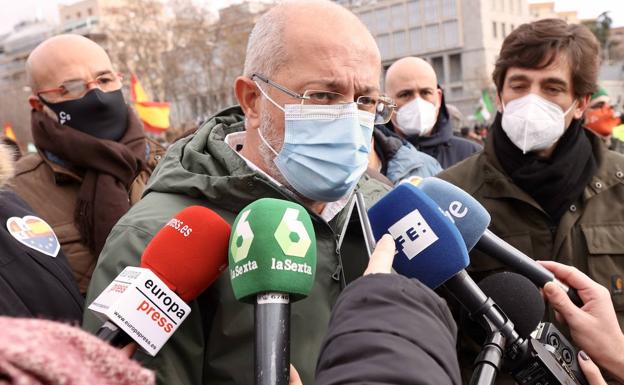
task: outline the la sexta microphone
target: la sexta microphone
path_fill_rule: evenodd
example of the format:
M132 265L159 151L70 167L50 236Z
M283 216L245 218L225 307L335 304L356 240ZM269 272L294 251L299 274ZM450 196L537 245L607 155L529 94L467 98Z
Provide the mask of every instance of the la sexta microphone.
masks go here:
M252 202L241 211L234 222L229 249L229 270L232 287L237 300L255 304L255 385L285 385L289 383L290 345L290 304L307 296L313 288L316 269L316 237L310 217L303 207L293 202L267 198Z
M155 355L190 313L190 308L186 303L192 301L215 281L227 265L227 256L230 233L230 225L222 218L210 209L200 206L191 206L182 210L166 223L150 242L144 251L141 261L141 267L126 267L116 278L93 302L88 308L106 322L95 335L117 346L124 345L131 339L135 341L149 354Z
M450 183L435 177L421 179L417 186L441 208L446 216L454 222L461 234L468 250L474 248L500 261L516 272L523 275L532 281L537 286L542 287L548 282L555 282L567 292L569 297L576 304L582 307L582 302L576 291L570 288L555 278L554 274L528 256L509 244L487 229L490 223L490 215L482 205L466 192Z

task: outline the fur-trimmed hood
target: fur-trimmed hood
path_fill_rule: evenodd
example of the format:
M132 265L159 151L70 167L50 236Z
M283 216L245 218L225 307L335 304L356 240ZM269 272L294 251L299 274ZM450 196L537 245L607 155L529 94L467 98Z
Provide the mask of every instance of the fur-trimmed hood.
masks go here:
M9 179L13 176L14 169L13 156L10 148L0 143L0 188L4 186Z

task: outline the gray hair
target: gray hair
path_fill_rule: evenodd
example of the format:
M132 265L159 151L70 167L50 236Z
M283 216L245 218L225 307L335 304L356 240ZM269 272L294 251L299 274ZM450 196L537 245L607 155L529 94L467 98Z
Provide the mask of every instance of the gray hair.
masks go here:
M253 73L258 73L268 77L273 76L286 61L286 53L283 34L285 26L285 16L283 11L274 8L263 15L256 23L250 34L247 47L244 68L244 75L250 78ZM282 8L284 5L279 5L275 8Z

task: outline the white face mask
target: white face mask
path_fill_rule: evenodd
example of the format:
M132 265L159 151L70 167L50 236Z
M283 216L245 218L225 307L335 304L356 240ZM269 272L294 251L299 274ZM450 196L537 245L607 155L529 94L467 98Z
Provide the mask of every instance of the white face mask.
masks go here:
M397 112L397 123L400 129L404 134L409 136L413 135L422 136L426 135L431 132L437 120L436 107L433 103L427 101L417 96L415 99L402 106Z
M535 94L531 93L527 95L510 101L507 105L503 104L502 124L502 128L514 145L526 154L527 152L545 150L557 142L563 134L565 130L565 116L576 106L576 101L564 112L560 106L545 99Z

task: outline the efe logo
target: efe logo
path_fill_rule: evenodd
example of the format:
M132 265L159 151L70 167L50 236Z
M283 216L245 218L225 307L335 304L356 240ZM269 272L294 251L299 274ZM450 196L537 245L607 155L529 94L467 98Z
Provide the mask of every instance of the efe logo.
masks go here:
M416 209L391 226L388 230L393 237L397 248L395 255L402 251L410 261L417 255L426 249L439 239L436 235L417 209Z

